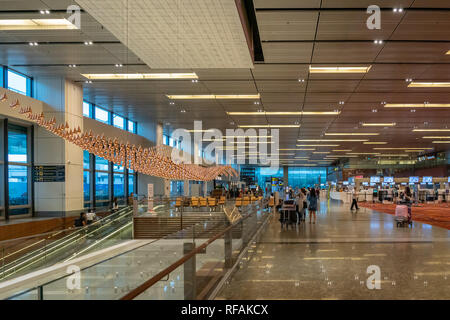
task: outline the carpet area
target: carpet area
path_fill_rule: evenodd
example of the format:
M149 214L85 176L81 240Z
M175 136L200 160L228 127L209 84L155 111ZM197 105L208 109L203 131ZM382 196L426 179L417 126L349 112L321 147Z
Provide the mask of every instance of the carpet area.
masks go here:
M412 207L412 220L414 221L421 222L448 229L450 231L450 205L446 203L439 204L421 204ZM394 215L396 206L395 204L367 203L361 202L363 203L358 203L359 206L372 209L377 211Z

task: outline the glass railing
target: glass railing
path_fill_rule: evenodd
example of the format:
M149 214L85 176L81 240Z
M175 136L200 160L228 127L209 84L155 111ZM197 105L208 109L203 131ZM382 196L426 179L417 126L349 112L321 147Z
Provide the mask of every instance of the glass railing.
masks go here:
M79 228L73 228L52 233L30 237L5 241L0 242L0 246L2 249L0 259L0 281L7 280L62 261L68 260L93 251L110 246L124 239L132 239L132 208L125 207L112 214L89 225Z
M160 239L144 241L142 245L103 261L82 269L80 271L51 281L5 297L0 293L0 297L17 300L41 299L48 300L78 300L99 299L103 300L118 299L206 299L214 291L224 278L233 268L244 250L257 232L264 225L270 215L270 211L266 211L262 203L258 202L239 209L239 218L231 224L224 211L222 218L198 223L190 227ZM70 261L60 267L66 268Z

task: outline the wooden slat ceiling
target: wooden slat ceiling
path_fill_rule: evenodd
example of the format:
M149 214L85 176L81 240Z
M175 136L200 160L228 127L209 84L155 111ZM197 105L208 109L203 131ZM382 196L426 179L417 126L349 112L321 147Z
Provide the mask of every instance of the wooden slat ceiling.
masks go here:
M280 148L294 148L298 139L320 139L327 132L379 132L380 136L366 137L372 141L386 141L390 147L434 147L438 150L450 149L450 145L437 145L421 137L428 134L412 132L413 128L446 128L450 121L450 108L426 110L418 108L413 112L408 109L385 109L380 102L399 103L450 103L450 88L408 88L406 78L427 81L450 81L450 55L445 54L450 48L450 0L384 0L382 6L382 30L368 30L365 25L367 17L366 9L373 1L355 0L254 0L257 19L265 61L256 63L253 69L152 70L115 38L88 14L82 13L82 30L34 32L16 31L0 32L0 63L36 77L44 75L61 75L75 81L85 81L79 73L118 73L115 63L125 64L119 72L194 71L199 75L199 82L183 81L98 81L84 85L85 99L139 122L156 121L170 123L169 130L181 127L192 128L194 120L203 120L203 127L225 129L238 125L261 124L293 124L298 121L302 128L280 129ZM260 105L250 101L221 100L217 101L178 101L171 106L165 94L215 94L261 94ZM1 15L7 15L9 10L38 10L44 8L63 10L73 1L28 0L24 1L1 1ZM335 116L228 116L227 111L327 111L340 110L342 114ZM309 74L309 64L316 66L373 66L367 74ZM375 146L342 142L339 149L351 149L355 152L371 152ZM362 127L363 122L395 122L397 126L390 128L376 127L372 128ZM28 41L49 42L32 48L27 45ZM96 42L94 46L85 46L79 43L87 40ZM393 7L405 8L402 13L393 13ZM77 69L68 69L67 64L78 64ZM379 39L385 41L381 46L372 42ZM323 147L320 151L335 149Z

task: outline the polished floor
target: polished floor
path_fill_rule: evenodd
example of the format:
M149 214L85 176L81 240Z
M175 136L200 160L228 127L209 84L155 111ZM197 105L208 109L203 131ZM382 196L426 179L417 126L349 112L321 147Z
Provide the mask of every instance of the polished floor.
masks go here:
M239 269L218 295L216 299L414 299L450 299L450 231L445 229L425 224L414 222L412 228L397 228L393 216L366 208L351 212L348 206L335 201L321 202L316 224L305 223L296 228L287 230L282 228L276 216L271 222L257 243L253 254L241 264ZM376 283L381 289L369 289L367 282L373 271L368 274L368 268L379 268L379 277Z

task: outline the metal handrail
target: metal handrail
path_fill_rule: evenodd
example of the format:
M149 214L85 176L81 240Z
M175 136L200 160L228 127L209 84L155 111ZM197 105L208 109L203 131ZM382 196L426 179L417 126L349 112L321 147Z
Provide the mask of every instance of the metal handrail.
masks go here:
M201 252L212 243L220 238L239 224L246 220L253 215L248 214L226 228L205 242L201 245L185 255L177 261L165 269L130 292L121 298L119 300L131 300L135 298L144 292L163 278L168 275L173 271L190 259L195 255L200 252ZM254 204L250 204L251 206Z
M112 222L124 217L132 212L129 207L125 207L117 212L102 219L101 219L90 225L78 228L78 230L52 243L50 247L46 247L44 250L38 249L27 254L14 261L2 266L0 270L0 276L3 278L6 272L13 269L17 272L41 260L43 256L48 256L62 249L69 244L88 237L93 233L108 225ZM22 266L20 269L16 270L18 266ZM93 228L94 225L98 228ZM34 259L35 261L29 261ZM9 272L7 275L11 275Z
M85 270L96 266L100 264L120 256L122 256L128 253L149 245L157 242L158 241L165 239L170 239L176 235L176 234L186 231L184 230L180 230L172 234L167 235L157 239L152 240L148 243L143 244L139 246L116 255L103 260L81 269L80 271L84 271ZM69 277L71 275L63 275L65 276L58 277L58 278L45 283L38 286L27 289L8 298L6 299L13 299L21 295L25 294L34 290L42 290L43 287L51 284L62 279ZM194 225L192 226L194 227L203 224L203 222L200 222Z

